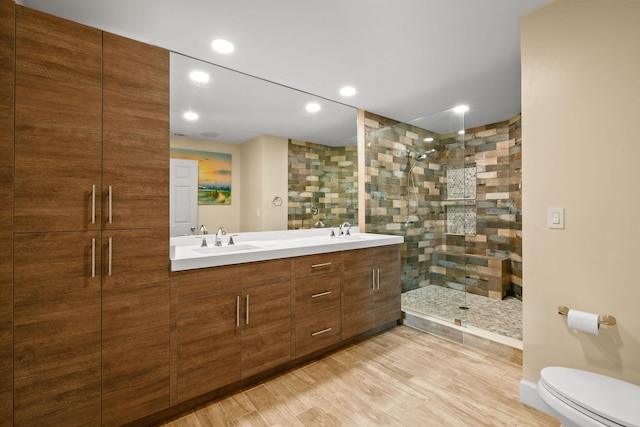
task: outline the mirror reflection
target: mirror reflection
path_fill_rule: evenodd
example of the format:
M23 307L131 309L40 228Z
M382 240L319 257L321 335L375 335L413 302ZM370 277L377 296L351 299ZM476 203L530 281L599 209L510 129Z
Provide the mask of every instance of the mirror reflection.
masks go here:
M178 54L171 53L171 182L171 235L183 235L198 232L203 223L211 233L223 226L229 232L267 231L319 227L335 227L345 221L357 223L357 152L356 132L357 112L355 108L321 98L245 74Z

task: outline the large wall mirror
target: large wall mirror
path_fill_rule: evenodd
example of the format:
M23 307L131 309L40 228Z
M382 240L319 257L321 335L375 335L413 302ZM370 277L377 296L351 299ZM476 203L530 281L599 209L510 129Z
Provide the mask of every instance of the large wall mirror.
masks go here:
M355 224L358 218L357 137L357 112L355 108L172 52L171 57L171 235L189 234L191 227L205 225L210 233L223 226L229 232L268 231L320 227L334 227L345 221ZM198 165L197 182L194 177L193 165Z

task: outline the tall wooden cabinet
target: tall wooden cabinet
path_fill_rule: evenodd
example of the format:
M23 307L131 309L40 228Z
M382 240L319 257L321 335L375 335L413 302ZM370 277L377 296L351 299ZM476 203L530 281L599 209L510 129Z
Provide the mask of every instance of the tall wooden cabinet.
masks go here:
M102 222L103 286L102 301L102 395L103 425L120 425L169 407L169 260L168 253L169 231L169 53L165 50L108 33L103 33L103 116L102 175L103 183Z
M71 420L94 425L100 423L101 392L100 353L101 329L100 201L101 165L102 35L99 30L67 22L26 8L16 7L15 147L14 274L14 419L15 425L60 424ZM94 196L97 209L93 210Z
M169 55L166 51L16 5L15 193L14 344L14 424L55 424L120 425L163 409L169 406L169 277L168 236L169 106Z

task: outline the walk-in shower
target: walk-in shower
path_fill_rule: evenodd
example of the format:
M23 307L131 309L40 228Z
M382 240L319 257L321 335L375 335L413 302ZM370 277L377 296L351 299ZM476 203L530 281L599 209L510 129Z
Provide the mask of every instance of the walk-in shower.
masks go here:
M366 224L368 232L403 235L405 241L402 253L402 303L404 312L427 316L464 327L474 327L521 340L521 265L520 157L519 116L507 122L466 130L464 124L465 109L452 109L404 123L371 114L365 131L367 176Z

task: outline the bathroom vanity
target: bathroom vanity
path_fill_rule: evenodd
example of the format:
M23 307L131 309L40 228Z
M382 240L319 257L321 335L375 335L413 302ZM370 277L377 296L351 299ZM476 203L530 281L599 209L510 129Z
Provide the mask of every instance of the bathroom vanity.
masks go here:
M247 233L234 237L235 245L214 246L211 250L201 247L201 240L209 236L186 236L171 239L179 246L172 247L171 300L172 313L171 336L171 366L178 366L171 372L172 403L180 403L194 399L196 404L211 399L225 386L238 387L264 376L302 363L355 340L393 326L400 318L400 244L403 237L355 233L351 236L329 237L328 230L297 230L271 233Z

